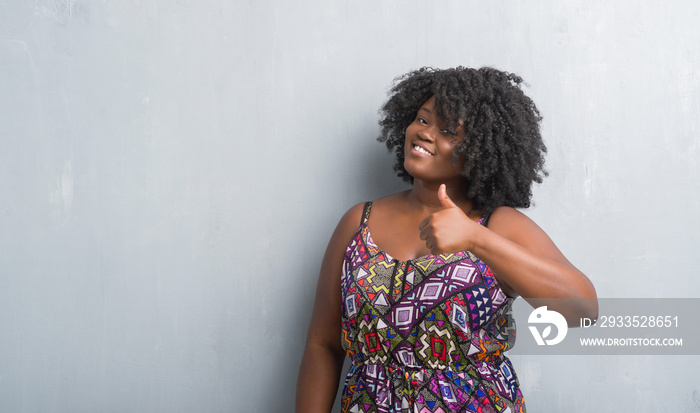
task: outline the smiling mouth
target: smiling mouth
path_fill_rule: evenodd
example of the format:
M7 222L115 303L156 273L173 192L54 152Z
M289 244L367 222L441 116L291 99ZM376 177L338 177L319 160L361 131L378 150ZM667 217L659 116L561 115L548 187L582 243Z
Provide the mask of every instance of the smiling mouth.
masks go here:
M414 150L415 150L418 152L423 154L432 156L433 154L429 152L425 149L422 147L418 145L413 145Z

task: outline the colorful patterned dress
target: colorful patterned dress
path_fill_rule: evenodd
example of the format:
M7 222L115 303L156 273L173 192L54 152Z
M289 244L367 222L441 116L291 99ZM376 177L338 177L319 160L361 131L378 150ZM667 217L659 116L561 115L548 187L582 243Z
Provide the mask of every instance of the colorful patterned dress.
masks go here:
M346 378L341 403L343 413L376 412L428 413L469 412L525 412L525 407L516 376L509 360L503 353L515 343L515 327L511 312L512 299L506 297L488 267L470 252L425 256L404 262L394 259L380 249L373 241L367 223L372 205L368 202L365 206L360 227L346 250L342 275L342 345L353 364Z

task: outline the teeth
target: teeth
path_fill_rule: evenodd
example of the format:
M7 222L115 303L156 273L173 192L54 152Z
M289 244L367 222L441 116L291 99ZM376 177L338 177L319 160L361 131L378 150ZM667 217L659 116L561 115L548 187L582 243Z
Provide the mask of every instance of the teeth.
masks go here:
M432 155L432 154L423 148L417 145L414 145L414 149L419 152L428 155Z

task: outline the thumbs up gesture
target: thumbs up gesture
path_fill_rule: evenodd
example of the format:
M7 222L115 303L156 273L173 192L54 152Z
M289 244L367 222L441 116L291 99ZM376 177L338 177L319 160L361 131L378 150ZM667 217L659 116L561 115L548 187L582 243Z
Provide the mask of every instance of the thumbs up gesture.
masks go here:
M469 218L448 196L446 191L446 187L443 183L438 190L438 197L442 205L443 209L427 216L419 223L420 238L425 241L426 245L432 254L453 253L471 249L473 244L474 235L481 226Z

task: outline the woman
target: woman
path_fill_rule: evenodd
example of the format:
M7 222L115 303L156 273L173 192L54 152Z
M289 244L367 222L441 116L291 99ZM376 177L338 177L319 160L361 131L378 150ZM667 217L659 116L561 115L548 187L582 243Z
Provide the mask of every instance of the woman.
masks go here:
M329 412L333 404L345 353L353 363L345 382L341 404L344 412L505 412L526 411L522 395L510 361L502 354L514 344L515 335L510 308L517 295L538 307L545 298L578 298L556 308L573 326L580 317L597 318L597 297L591 281L565 258L543 230L515 208L529 208L532 182L542 182L545 148L539 130L540 115L533 102L520 90L520 77L491 68L472 69L460 67L446 70L424 68L398 78L382 111L380 140L395 152L397 175L412 183L412 189L352 207L341 219L329 243L321 267L315 302L297 386L297 412Z

